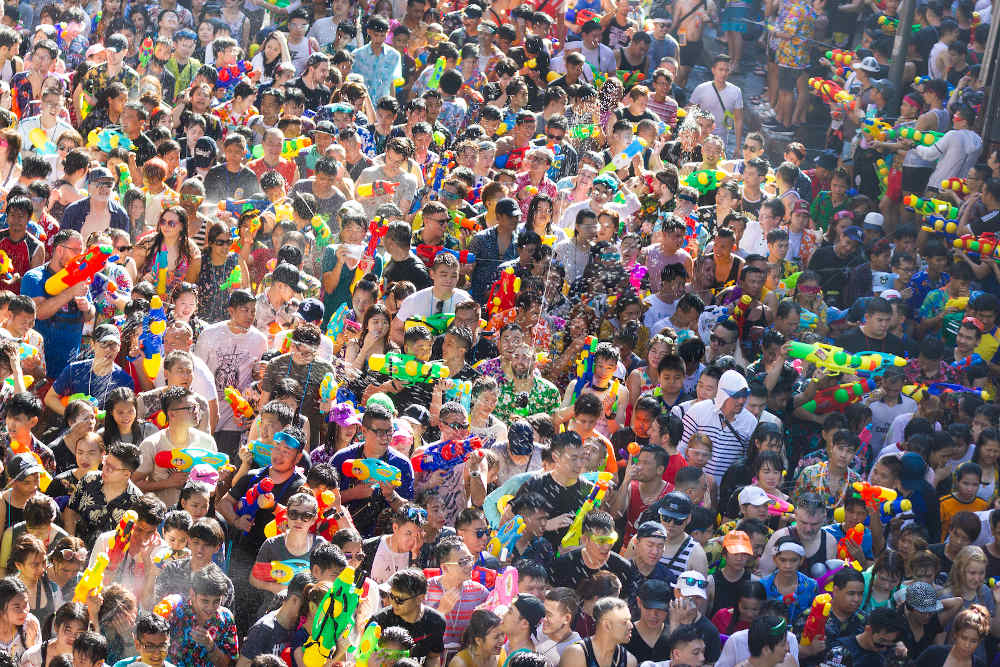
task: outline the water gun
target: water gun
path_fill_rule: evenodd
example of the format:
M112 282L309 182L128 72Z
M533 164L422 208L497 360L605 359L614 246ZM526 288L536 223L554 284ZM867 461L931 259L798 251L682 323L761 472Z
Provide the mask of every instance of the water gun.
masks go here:
M144 316L143 331L139 338L140 348L143 354L143 369L148 378L155 378L160 370L163 351L163 336L166 326L166 318L162 301L158 295L154 295L150 301L150 311Z
M875 357L880 363L879 370L886 368L890 366L903 367L907 366L907 359L890 353L870 351L862 351L857 354L868 360Z
M112 571L116 570L120 566L129 550L136 523L138 520L138 513L134 510L128 510L123 515L119 521L109 544L107 554L109 561L109 565Z
M878 370L882 365L882 359L872 356L867 357L859 354L852 354L847 352L842 348L823 343L804 343L797 341L790 341L788 355L791 359L801 359L836 374L844 372L868 371Z
M898 494L895 490L871 484L867 482L856 482L852 485L854 490L870 508L884 502L895 500Z
M314 215L310 221L316 243L316 247L320 249L324 248L332 242L332 233L327 223L321 215Z
M357 187L356 192L358 197L368 197L394 194L400 182L394 182L382 180L377 180L370 183L362 184Z
M90 279L106 265L113 257L113 247L109 245L95 245L73 258L59 271L47 279L44 286L46 293L50 296L58 295L66 289L83 281Z
M817 563L811 568L810 573L816 581L818 591L832 592L833 584L833 579L837 573L846 567L851 567L860 572L864 569L858 561L848 561L840 559L830 559L822 563Z
M220 286L220 290L235 289L239 288L242 283L242 272L241 267L237 264L232 270L227 278Z
M19 356L21 360L28 358L38 357L40 354L40 350L36 347L25 342L19 342Z
M369 223L366 247L364 252L364 256L373 259L381 239L385 236L388 230L388 226L382 217L377 217L372 220Z
M355 654L355 665L358 667L367 667L371 657L379 648L379 642L382 634L382 630L381 626L374 622L370 622L362 634L357 647L351 646L347 652Z
M883 158L876 159L876 173L880 186L881 190L886 191L888 184L888 179L890 170L888 165Z
M794 511L794 506L790 503L772 494L765 492L768 497L771 501L768 506L768 513L772 516L780 516L793 513Z
M487 312L490 316L514 307L514 301L521 288L521 282L520 277L516 276L513 267L507 267L501 271L498 280L493 284L487 297Z
M153 613L165 619L170 617L175 609L182 603L183 599L180 594L171 594L160 600L153 608Z
M183 472L190 471L196 464L208 464L218 471L230 463L228 454L192 447L167 450L157 452L154 458L155 464L160 467Z
M953 246L969 254L977 254L981 257L987 257L1000 260L1000 252L998 248L1000 241L994 234L986 232L977 237L970 234L965 235L953 241Z
M255 440L247 443L247 447L253 455L255 463L259 466L263 467L270 465L272 445L259 440Z
M252 211L262 212L272 207L272 203L266 199L248 199L238 200L226 199L218 203L218 207L220 211L227 211L235 217L238 217L245 213Z
M233 387L226 387L224 391L224 398L230 405L233 411L234 418L238 419L240 418L249 419L253 417L254 412L252 407L239 391Z
M86 604L88 597L92 594L97 595L103 590L104 573L109 563L109 558L107 554L103 553L98 553L93 564L88 567L83 573L74 590L73 602Z
M573 126L571 133L572 138L577 139L595 139L600 136L601 132L600 127L595 124L582 124Z
M374 354L369 357L369 368L374 371L381 372L408 383L417 382L432 382L441 378L446 378L451 374L447 366L439 362L423 362L411 355L390 352L385 354Z
M914 85L921 85L925 84L933 79L933 77L927 76L918 76L914 78ZM948 95L951 95L955 88L954 84L946 81L947 91Z
M847 530L844 537L838 541L837 557L844 560L850 560L850 555L846 545L849 541L861 547L865 529L863 524L858 524Z
M894 498L893 500L889 500L875 504L879 511L881 523L886 525L895 517L899 515L912 510L912 504L910 500L901 498ZM839 507L834 510L834 520L842 523L845 519L845 513L843 507ZM870 523L870 518L866 516L863 525L868 526Z
M305 667L322 667L335 649L338 639L349 634L354 624L354 617L360 598L359 589L354 586L354 568L348 567L342 571L320 603L315 615L309 638L304 646L303 661Z
M647 145L645 141L638 136L634 136L631 142L624 150L613 157L612 161L601 169L600 173L605 173L620 170L627 168L633 159L644 151Z
M454 319L454 313L440 313L424 317L417 316L408 318L404 324L404 330L420 325L425 326L430 329L434 335L440 335L446 331Z
M969 297L957 297L955 298L949 298L946 302L945 307L948 309L964 310L967 309L969 301Z
M478 436L473 435L461 440L451 440L429 446L421 453L416 454L410 461L415 472L424 472L429 473L440 470L444 471L451 469L467 460L472 453L482 448L482 442ZM477 456L482 456L482 452L478 452Z
M169 266L169 257L166 249L157 251L152 269L152 273L155 279L156 285L156 293L161 298L165 296L167 284L167 277Z
M147 417L146 421L153 424L155 426L160 430L165 429L169 424L169 422L165 412L161 409L153 413Z
M506 554L512 554L515 546L523 534L525 529L525 523L523 519L520 515L515 515L500 527L493 536L487 546L487 551L497 558L504 558Z
M247 516L253 521L260 509L268 509L274 507L275 503L275 499L273 493L274 485L272 481L268 476L261 480L249 488L245 494L238 502L235 508L235 512L238 517Z
M70 44L79 34L84 26L75 22L57 22L54 27L56 32L56 42L60 49L66 50Z
M285 8L291 5L291 0L265 0L267 3L279 8Z
M310 147L313 142L309 137L304 135L284 140L281 156L286 159L293 159L298 156L301 151Z
M626 90L636 85L645 79L645 74L639 71L623 70L616 70L616 75L622 82Z
M899 17L891 17L887 15L882 15L877 18L877 23L884 33L890 35L894 35L898 27L899 21ZM913 33L917 33L921 28L920 24L914 24L910 27Z
M124 203L125 195L130 189L134 187L134 183L132 179L129 167L125 162L119 162L116 166L116 170L118 174L118 191L119 197Z
M921 402L927 395L936 396L948 393L972 393L978 395L985 401L990 401L991 395L989 391L978 388L972 388L957 384L947 383L936 383L926 384L919 383L915 384L904 385L902 389L903 394L912 398L917 402Z
M493 590L499 575L495 570L482 566L475 566L471 572L470 579L479 583L488 589ZM441 568L423 568L423 573L426 578L430 578L443 575Z
M585 340L585 346L578 358L576 364L576 371L577 377L574 389L573 404L575 402L584 387L593 381L594 359L599 342L597 336L587 336Z
M224 88L231 88L238 84L244 74L250 74L253 70L253 65L248 61L242 60L231 66L223 66L217 68L217 77L216 86Z
M109 153L114 149L120 147L126 150L133 150L133 145L129 137L118 130L110 128L102 129L94 128L88 135L87 148L97 148L100 152Z
M746 323L746 319L753 300L751 296L744 294L738 301L733 304L732 311L729 317L738 327L740 337L742 338L744 334L744 330Z
M257 562L253 565L251 572L257 579L269 582L275 582L281 584L288 584L294 575L299 572L307 571L311 568L308 560L300 559L289 559L281 561Z
M944 180L940 183L943 190L952 190L959 194L966 195L970 193L970 190L967 184L967 180L963 178L952 177Z
M966 370L972 366L985 362L978 353L974 353L967 356L960 360L951 363L950 366L959 370Z
M394 486L402 486L400 469L379 459L369 458L362 459L348 459L343 462L341 470L344 475L374 486L385 483Z
M924 216L937 215L949 220L957 219L959 213L957 207L938 199L924 199L911 194L904 195L903 202L904 206Z
M60 399L61 404L65 407L71 402L77 400L85 400L96 408L100 405L96 398L80 392L69 395L61 396Z
M450 212L451 222L454 226L473 232L481 231L482 227L474 220L462 215L456 210ZM474 258L474 254L469 253L468 257ZM474 259L469 259L470 262L475 261Z
M840 49L834 49L825 53L826 58L839 68L843 69L851 66L853 62L858 59L857 54L853 52Z
M957 237L958 223L954 220L949 220L933 215L927 217L925 222L921 225L921 230L926 232L943 234L952 237Z
M431 267L435 258L439 253L444 252L455 256L461 264L475 263L476 259L475 254L467 250L455 250L439 245L433 245L421 243L416 248L416 255L423 261L427 267Z
M440 80L443 74L446 64L446 60L444 56L439 56L435 62L434 68L427 82L427 87L432 90L436 90L440 84Z
M593 81L594 86L599 90L602 88L608 77L608 74L604 72L599 70L595 67L588 63L592 73Z
M918 144L926 146L930 146L937 142L940 138L944 136L944 133L927 130L922 131L911 127L905 127L894 131L890 134L893 138L897 137L913 141Z
M452 400L457 401L463 405L468 412L471 406L471 394L472 384L469 380L460 381L449 378L445 380L445 400Z
M350 309L348 303L344 301L336 310L328 322L325 334L336 341L344 330L346 322L346 316Z
M838 84L830 80L819 77L813 77L808 80L808 84L819 97L827 104L832 107L840 107L847 110L853 109L856 105L856 98L842 89Z
M819 641L825 639L825 626L831 610L831 595L826 592L815 597L801 634L800 644L807 647L815 641Z
M686 177L685 184L696 189L699 193L703 195L718 188L722 181L729 177L729 174L720 170L699 170L693 172Z
M335 400L338 388L338 384L335 377L332 372L328 372L324 376L320 384L319 391L320 402L323 403L329 402Z
M884 142L888 140L893 130L892 125L879 118L863 118L861 127L862 133L875 141Z
M609 481L599 478L597 482L593 487L582 505L577 511L573 521L560 543L560 548L564 550L579 546L582 535L582 528L583 520L590 511L595 508L599 508L609 488Z
M862 379L857 382L851 383L846 383L825 389L817 392L815 398L800 406L806 411L815 414L824 414L835 411L844 411L847 405L860 401L863 395L875 390L875 382L869 379Z
M141 43L138 54L139 66L144 69L148 67L148 64L153 55L153 39L147 36Z

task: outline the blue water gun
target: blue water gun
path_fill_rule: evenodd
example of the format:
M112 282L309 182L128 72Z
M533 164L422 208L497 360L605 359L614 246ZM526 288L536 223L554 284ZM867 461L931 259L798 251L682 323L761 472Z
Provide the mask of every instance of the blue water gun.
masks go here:
M343 302L337 309L331 317L327 325L326 334L336 341L339 336L343 333L346 323L346 318L349 308L347 302Z

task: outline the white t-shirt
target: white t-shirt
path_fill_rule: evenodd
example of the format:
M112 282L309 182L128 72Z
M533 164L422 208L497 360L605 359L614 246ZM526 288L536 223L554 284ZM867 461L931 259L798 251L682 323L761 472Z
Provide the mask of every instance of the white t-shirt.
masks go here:
M944 72L938 71L937 66L938 57L942 52L947 51L948 47L945 43L938 41L932 47L928 57L928 68L929 76L935 79L944 78Z
M191 387L192 391L210 402L214 400L217 401L219 395L215 385L212 373L209 369L204 360L192 353L191 357L193 362L193 375ZM163 369L161 363L161 367L154 381L154 386L158 387L162 387L166 385Z
M578 50L583 54L588 64L596 68L599 72L610 73L615 73L617 65L613 50L609 47L599 42L597 48L592 50L585 47L582 41L575 41L565 44L565 50L567 53L573 50ZM593 81L593 73L590 67L585 67L582 74L582 78L589 82ZM565 74L565 65L563 61L561 72Z
M418 291L412 294L403 301L395 318L403 322L412 317L426 317L438 313L454 313L456 305L473 300L466 291L456 288L448 299L441 301L433 296L433 286Z
M749 630L741 630L731 635L724 645L720 657L715 663L715 667L733 667L751 657L748 642ZM786 632L789 652L798 664L799 649L798 638L791 632ZM642 665L646 667L647 662Z
M689 102L711 112L717 124L712 133L724 138L726 129L725 112L732 112L743 107L743 98L741 89L730 82L726 82L725 88L717 93L713 90L714 82L710 80L698 85L692 93ZM725 107L725 111L720 103L720 97Z
M762 226L758 220L748 220L744 233L740 241L739 247L745 254L759 254L764 256L768 256L768 251L765 237Z
M908 396L902 396L900 402L891 407L880 401L873 402L869 406L872 412L871 427L872 438L870 444L873 454L877 457L886 443L886 437L892 424L896 417L902 414L913 413L917 407L916 402Z
M267 338L261 331L252 326L246 333L234 334L230 329L227 321L222 321L206 328L200 336L194 352L196 356L201 357L212 374L218 395L222 395L226 387L234 387L242 391L250 385L254 366L267 349ZM220 409L216 430L239 430L231 409Z
M387 543L387 536L383 536L378 545L376 553L373 560L370 577L380 584L384 583L396 572L409 567L411 554L409 552L397 553L390 550Z
M136 472L136 477L143 477L150 474L153 481L161 481L167 479L173 471L155 465L155 457L158 452L179 448L197 448L217 452L217 446L212 436L207 433L191 428L189 432L189 442L183 445L175 445L169 440L166 429L159 431L140 442L140 464ZM167 488L151 492L158 497L169 507L175 507L179 500L180 488Z
M643 324L651 331L660 331L654 328L660 320L671 317L676 312L677 306L677 302L665 302L656 294L652 294L644 299L644 303L649 307L644 316Z

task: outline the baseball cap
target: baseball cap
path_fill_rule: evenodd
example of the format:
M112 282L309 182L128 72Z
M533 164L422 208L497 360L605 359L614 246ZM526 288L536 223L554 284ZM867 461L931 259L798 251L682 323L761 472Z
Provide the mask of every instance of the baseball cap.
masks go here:
M882 228L884 223L884 217L881 213L875 212L870 212L864 217L863 226L866 228Z
M497 25L493 21L489 20L483 20L478 24L477 29L478 32L486 34L496 34L497 30Z
M930 584L920 581L907 584L905 603L912 610L923 613L934 613L943 609L943 604L938 598L934 589Z
M679 590L681 595L685 597L695 596L699 596L707 599L707 590L708 582L704 574L700 572L692 570L688 570L681 574L673 585L675 589Z
M336 136L338 132L336 127L330 120L320 120L316 125L312 133L320 133L327 134L331 136Z
M121 345L121 338L118 328L112 324L104 323L96 327L93 332L93 340L98 343L109 341L113 341Z
M518 202L514 199L509 197L505 197L498 202L495 208L495 215L507 215L517 218L521 218L521 210Z
M254 303L255 299L248 289L235 289L230 292L227 307L238 307L250 303Z
M213 138L206 136L202 136L197 140L191 161L192 165L196 168L208 168L212 166L218 154L218 150L217 145Z
M771 500L765 491L759 487L754 485L743 487L738 496L738 502L740 505L749 504L756 506L769 504Z
M482 17L483 13L482 9L479 5L471 4L466 6L463 12L464 18L473 19L478 19Z
M529 594L519 594L511 604L529 624L533 635L537 626L545 616L545 608L543 603L536 596Z
M96 55L105 51L106 50L103 44L93 44L86 49L85 58L89 59Z
M662 516L677 520L682 520L687 519L691 512L691 502L687 495L679 492L671 492L662 499L658 512Z
M636 535L637 539L648 538L656 538L667 539L666 531L660 523L653 521L645 521L638 528Z
M322 321L325 312L322 302L315 298L307 298L302 301L299 306L298 311L299 316L306 322L315 323Z
M44 469L35 458L33 454L25 452L12 456L7 466L7 473L9 478L13 481L21 481L29 475L35 473L43 473Z
M401 418L419 426L426 428L430 426L430 415L427 408L418 404L414 404L407 407L403 412Z
M110 170L102 166L92 168L87 174L86 181L87 185L103 181L110 181L114 182L115 179Z
M127 51L128 47L128 42L126 36L119 34L113 34L105 38L104 43L106 49L118 53Z
M642 601L644 607L648 609L658 609L665 610L669 608L669 603L673 596L670 587L665 581L658 579L651 579L644 581L637 592L638 599Z
M289 263L283 262L274 269L271 275L274 283L283 283L287 285L300 294L305 291L305 287L300 280L300 275L298 270Z
M880 71L880 67L874 56L869 56L864 58L859 62L852 63L852 69L859 70L871 73L876 73Z
M742 531L735 530L727 533L723 540L723 548L731 554L737 554L741 553L749 555L753 555L753 548L748 534Z
M814 163L819 167L829 170L833 170L837 164L837 154L827 151L825 151L814 158Z
M843 233L846 237L855 241L861 243L863 239L863 232L861 228L855 225L853 225L846 228Z

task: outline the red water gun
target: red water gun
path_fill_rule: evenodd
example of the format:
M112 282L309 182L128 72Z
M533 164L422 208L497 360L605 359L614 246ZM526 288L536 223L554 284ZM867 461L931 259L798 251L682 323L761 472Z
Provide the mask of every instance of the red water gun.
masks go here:
M92 279L96 273L102 270L113 255L113 248L109 245L95 245L73 258L59 271L47 279L44 285L45 291L49 296L56 296L66 289L83 281Z
M359 197L368 197L394 194L400 183L381 180L377 180L373 182L364 184L358 186L356 192Z
M744 329L746 324L746 320L753 300L751 296L744 294L738 301L733 304L731 313L729 319L733 321L738 327L740 339L744 336Z
M219 67L217 71L217 85L221 87L227 88L235 86L241 79L244 74L249 74L254 70L252 65L249 61L241 60L236 65Z
M884 503L896 499L897 494L894 490L864 482L855 482L853 485L854 490L861 496L867 506L875 508Z
M475 254L467 250L456 251L440 245L420 244L416 248L416 255L423 261L427 267L431 267L435 258L439 253L444 252L454 255L461 265L476 262Z
M253 415L253 409L249 402L235 387L226 387L224 391L224 398L230 405L233 411L234 418L239 419L250 419Z
M482 442L478 436L471 436L462 440L451 440L435 445L428 446L423 453L418 454L411 459L411 463L415 472L433 472L437 470L448 470L462 463L474 452L482 448Z
M860 401L864 394L874 391L876 385L872 379L861 379L857 382L846 383L818 391L814 398L801 406L806 411L815 414L824 414L836 411L843 412L848 405Z
M364 255L370 258L374 258L377 247L381 240L386 234L388 230L388 226L380 215L369 222L368 233L368 239Z
M108 547L109 566L113 572L120 566L129 550L138 516L136 510L128 510L123 515L119 521Z
M497 313L513 308L516 296L520 289L520 278L516 276L513 267L508 267L500 272L500 277L492 286L487 298L487 313L491 316Z
M848 542L852 542L860 547L864 536L864 528L863 524L857 524L848 530L844 537L840 539L838 543L837 558L844 560L851 560L851 555L846 546Z
M815 597L801 634L801 638L800 645L807 646L816 641L822 641L825 637L825 630L826 622L830 614L832 596L826 592Z

